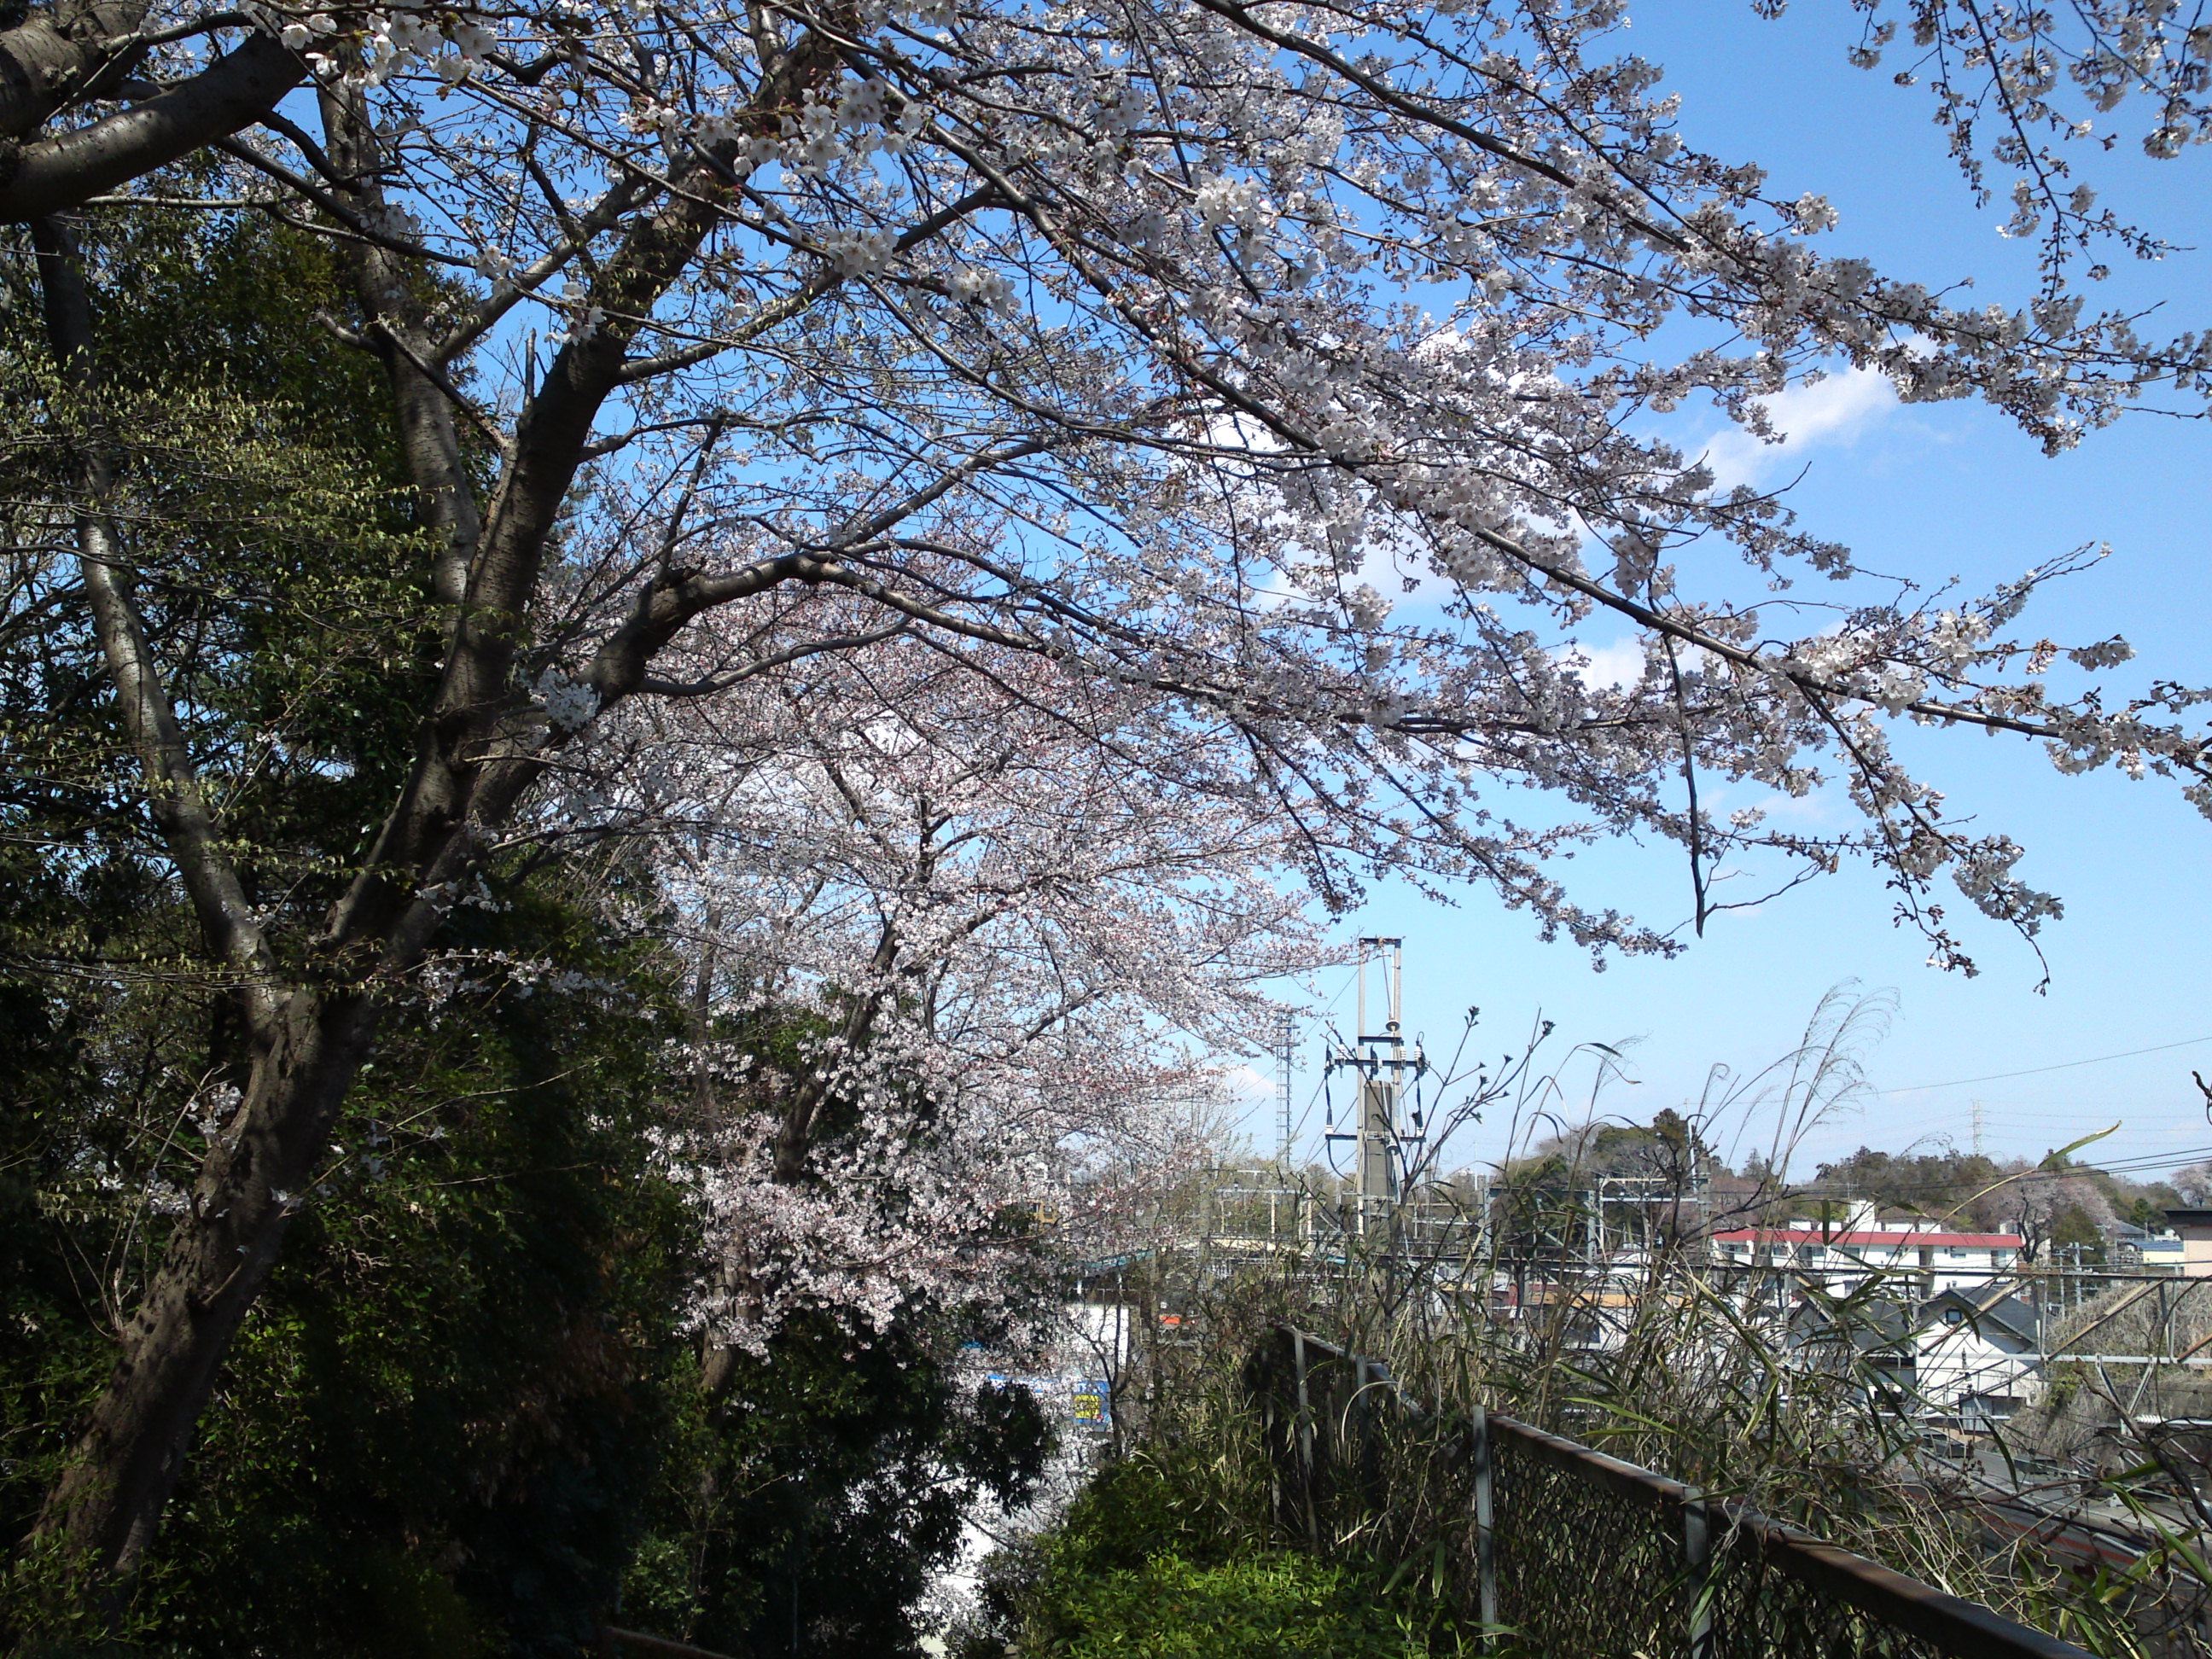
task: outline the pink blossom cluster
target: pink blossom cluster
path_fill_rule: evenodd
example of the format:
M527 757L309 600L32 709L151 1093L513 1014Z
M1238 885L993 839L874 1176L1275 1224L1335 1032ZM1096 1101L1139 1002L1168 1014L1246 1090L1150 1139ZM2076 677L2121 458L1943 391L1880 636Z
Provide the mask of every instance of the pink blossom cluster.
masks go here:
M1048 1252L1096 1249L1117 1212L1113 1173L1153 1170L1191 1147L1176 1104L1217 1056L1251 1048L1280 1016L1269 991L1328 957L1283 824L1224 757L1193 740L1164 696L1121 694L1091 702L1059 666L1019 653L953 664L920 641L901 639L856 659L830 653L782 678L755 677L713 697L631 704L568 760L627 782L576 822L647 831L698 989L699 1027L671 1067L700 1084L699 1110L678 1115L667 1156L701 1190L726 1267L701 1312L731 1339L758 1342L793 1308L823 1308L878 1331L903 1308L1003 1300L1038 1282ZM804 1028L797 1065L779 1068L721 1031L775 1024ZM701 629L690 671L712 674L738 611ZM857 623L860 607L841 595L821 604L847 616L784 619L797 638Z
M1716 415L1773 441L1775 396L1844 368L1880 375L1903 400L1984 399L2055 451L2148 397L2196 408L2212 385L2212 334L2159 337L2052 280L2015 304L1972 303L1953 281L1893 276L1821 240L1845 234L1819 196L1773 197L1759 168L1688 148L1657 69L1626 50L1618 0L1127 4L878 0L831 9L564 1L398 27L387 10L295 17L358 164L319 205L365 241L446 272L404 348L467 413L501 454L495 537L466 591L529 593L512 684L470 685L471 768L536 785L533 833L649 833L696 952L708 1010L812 1009L827 1034L782 1114L727 1125L726 1231L776 1247L811 1295L882 1313L895 1262L949 1285L924 1238L968 1238L1084 1137L1124 1133L1176 1043L1194 1054L1249 1039L1267 978L1315 957L1304 899L1340 910L1378 875L1490 893L1594 954L1676 950L1680 938L1567 889L1559 860L1597 836L1639 836L1682 849L1702 929L1722 867L1763 860L1779 884L1863 856L1880 864L1940 963L1972 971L1933 884L2031 936L2058 903L2022 880L2014 842L1959 823L1894 750L1899 721L2021 735L2063 769L2173 776L2212 811L2197 687L2106 678L2130 654L2123 640L2053 642L2014 629L2038 589L2087 556L2046 549L2015 583L1978 597L1924 575L1879 576L1767 492L1722 482L1683 434ZM2148 5L2110 11L2136 82L2194 40ZM235 156L270 189L316 160L276 128ZM866 1102L858 1139L821 1142L815 1115L829 1097ZM1642 649L1640 673L1600 677L1589 653L1624 633ZM1837 826L1773 810L1820 791L1850 809Z

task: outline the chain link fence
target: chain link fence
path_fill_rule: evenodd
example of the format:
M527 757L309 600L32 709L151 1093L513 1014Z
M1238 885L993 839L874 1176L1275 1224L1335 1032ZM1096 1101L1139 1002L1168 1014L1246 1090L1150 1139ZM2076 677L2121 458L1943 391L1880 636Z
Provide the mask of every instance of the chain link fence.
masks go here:
M2087 1659L2085 1650L1722 1499L1553 1434L1478 1408L1466 1419L1439 1422L1399 1390L1385 1368L1296 1329L1279 1328L1252 1357L1245 1374L1271 1466L1278 1524L1316 1551L1356 1539L1408 1559L1416 1540L1390 1534L1409 1516L1434 1535L1435 1571L1496 1644L1554 1659Z

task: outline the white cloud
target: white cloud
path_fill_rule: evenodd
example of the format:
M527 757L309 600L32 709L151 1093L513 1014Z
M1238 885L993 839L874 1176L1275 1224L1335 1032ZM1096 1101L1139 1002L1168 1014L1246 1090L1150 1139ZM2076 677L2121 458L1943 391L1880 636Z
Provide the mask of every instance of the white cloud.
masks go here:
M1554 660L1577 670L1586 686L1593 688L1623 688L1635 685L1644 676L1647 661L1644 635L1627 634L1601 646L1582 641L1553 651ZM1676 654L1684 672L1712 672L1719 665L1698 647L1677 647Z
M1577 665L1582 680L1589 687L1627 687L1641 679L1647 659L1642 636L1630 634L1603 646L1578 645L1567 660L1582 659Z
M1370 586L1394 608L1402 604L1439 603L1457 591L1455 584L1435 573L1411 526L1392 520L1378 509L1369 520L1361 565L1353 581Z
M1272 1074L1265 1074L1249 1063L1237 1065L1224 1069L1219 1075L1223 1090L1231 1099L1247 1103L1264 1101L1272 1105L1275 1099L1276 1083Z
M1779 444L1767 444L1732 426L1714 435L1705 447L1705 459L1723 490L1740 483L1759 486L1800 464L1803 451L1813 447L1850 445L1870 429L1886 422L1899 406L1889 380L1875 371L1845 368L1810 386L1794 386L1763 401L1776 429L1785 435Z

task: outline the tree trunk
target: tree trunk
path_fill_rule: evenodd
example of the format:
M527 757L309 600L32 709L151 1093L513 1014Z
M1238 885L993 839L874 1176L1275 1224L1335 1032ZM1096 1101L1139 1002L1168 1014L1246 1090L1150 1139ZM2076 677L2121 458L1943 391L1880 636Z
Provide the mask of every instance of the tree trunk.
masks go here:
M70 1464L44 1505L37 1533L62 1541L77 1572L114 1592L135 1573L179 1478L193 1428L216 1386L224 1357L273 1267L289 1218L313 1180L332 1122L373 1039L376 1009L364 991L324 995L296 991L278 1011L275 1043L258 1042L246 1098L196 1182L189 1217L173 1234L164 1261L122 1335L122 1353Z
M506 724L527 701L513 684L515 657L540 579L547 539L583 459L602 404L623 380L628 344L719 222L733 192L714 164L699 165L653 209L635 217L589 291L610 320L591 337L566 343L520 415L489 506L481 510L468 488L445 392L408 355L419 345L408 316L372 310L426 517L445 534L433 587L456 611L440 686L425 714L415 763L370 855L299 969L282 973L230 867L128 589L128 556L103 508L112 471L97 453L88 458L87 507L79 521L86 584L125 722L148 777L148 800L216 960L235 975L248 1037L249 1080L240 1110L202 1166L190 1211L121 1339L121 1355L70 1463L45 1502L34 1536L66 1550L78 1575L116 1599L148 1551L230 1346L260 1290L376 1030L376 986L416 965L443 921L445 892L474 872L489 837L543 769L551 746ZM708 583L672 571L649 583L631 618L602 645L589 678L605 708L638 690L653 654L697 611L804 576L788 556ZM49 222L38 228L56 352L68 379L91 384L91 320L65 230ZM233 81L296 79L297 58L258 35L174 93L201 119L232 119ZM785 54L761 91L762 107L776 109L839 69L836 52L808 34ZM373 155L356 106L326 99L337 137ZM140 122L154 147L177 141L165 111ZM52 140L100 139L137 110ZM11 183L0 175L0 220L9 216Z
M87 600L125 730L145 775L149 809L170 849L211 957L233 974L246 1074L240 1104L200 1166L186 1219L173 1233L162 1263L122 1334L117 1365L71 1459L43 1506L35 1535L63 1545L72 1569L112 1600L143 1555L180 1474L191 1430L216 1382L222 1358L267 1277L292 1210L312 1176L332 1120L374 1036L374 1005L359 979L347 990L280 989L271 955L237 875L222 852L222 831L202 791L155 654L131 595L131 551L109 510L118 475L93 419L80 441L77 538ZM65 411L72 422L94 416L97 381L90 306L70 227L45 220L33 227L48 335L63 383L82 405Z

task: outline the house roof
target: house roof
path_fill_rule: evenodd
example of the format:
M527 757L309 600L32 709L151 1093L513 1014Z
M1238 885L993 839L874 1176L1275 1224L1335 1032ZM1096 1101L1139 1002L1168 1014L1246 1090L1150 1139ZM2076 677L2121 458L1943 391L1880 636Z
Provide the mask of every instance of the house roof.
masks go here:
M1858 1249L1882 1247L2021 1249L2025 1242L2020 1236L1998 1233L1959 1233L1938 1231L1824 1231L1810 1229L1742 1229L1715 1232L1711 1237L1717 1243L1759 1243L1825 1244L1838 1248Z
M1877 1362L1911 1363L1914 1352L1945 1334L1944 1308L1958 1307L1977 1333L2004 1332L2027 1346L2034 1346L2036 1325L2034 1310L2013 1292L2009 1281L1999 1281L1961 1290L1950 1290L1911 1307L1882 1298L1841 1304L1810 1301L1798 1304L1790 1314L1790 1325L1798 1342L1808 1346L1839 1346L1844 1342Z
M2179 1251L2183 1242L2177 1234L2170 1231L2148 1229L2122 1222L2114 1224L2111 1233L2115 1241L2144 1249Z
M1969 1290L1949 1289L1923 1304L1921 1311L1923 1321L1945 1304L1961 1305L1977 1327L1994 1325L2004 1328L2017 1338L2031 1345L2037 1341L2035 1310L2013 1292L2009 1285L2002 1283Z
M1871 1301L1852 1304L1847 1315L1839 1318L1835 1306L1818 1302L1800 1303L1790 1312L1789 1323L1800 1341L1809 1346L1848 1342L1861 1353L1893 1349L1901 1357L1910 1356L1905 1341L1914 1327L1911 1315L1901 1304L1878 1297Z

